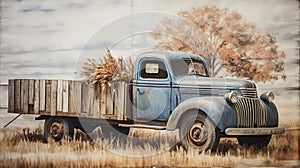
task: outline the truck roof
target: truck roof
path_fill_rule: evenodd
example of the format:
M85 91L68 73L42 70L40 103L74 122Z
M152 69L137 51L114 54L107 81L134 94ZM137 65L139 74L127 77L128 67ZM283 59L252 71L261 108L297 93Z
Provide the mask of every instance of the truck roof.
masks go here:
M201 56L189 53L184 52L180 52L164 51L145 51L140 53L139 53L137 58L136 60L138 61L143 58L149 57L153 58L160 58L165 60L182 59L195 59L200 60L204 62L205 62L205 59Z

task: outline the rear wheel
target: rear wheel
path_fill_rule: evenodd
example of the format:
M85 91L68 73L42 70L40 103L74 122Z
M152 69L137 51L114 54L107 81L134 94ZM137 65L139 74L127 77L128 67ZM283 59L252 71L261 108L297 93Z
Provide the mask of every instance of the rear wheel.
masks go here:
M195 149L200 151L200 152L208 150L212 150L212 151L216 150L217 146L219 142L219 133L218 131L211 120L203 114L190 114L192 115L186 114L182 119L179 126L179 132L182 146L187 150L191 149Z
M57 142L61 141L64 138L68 138L72 135L72 131L70 130L73 130L67 120L63 118L57 117L50 117L48 118L47 118L44 124L44 136L47 141L50 139L55 140L53 141Z
M261 136L262 135L258 136L241 136L237 138L240 145L245 146L255 146L259 148L262 148L268 146L269 143L271 139L272 135L265 135Z

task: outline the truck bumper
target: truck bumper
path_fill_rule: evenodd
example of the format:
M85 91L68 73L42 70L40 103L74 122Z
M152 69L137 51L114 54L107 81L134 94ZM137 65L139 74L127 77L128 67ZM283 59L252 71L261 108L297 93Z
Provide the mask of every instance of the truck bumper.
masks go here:
M269 127L267 128L229 128L225 129L225 134L228 135L266 135L279 134L283 134L285 132L285 128L281 127Z

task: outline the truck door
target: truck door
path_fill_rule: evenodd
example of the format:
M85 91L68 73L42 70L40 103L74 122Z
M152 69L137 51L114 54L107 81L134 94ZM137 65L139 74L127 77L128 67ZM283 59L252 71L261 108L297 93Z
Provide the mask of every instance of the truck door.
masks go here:
M160 59L142 59L139 64L137 75L137 80L133 84L133 88L135 104L136 110L135 108L134 120L144 122L155 120L165 121L168 119L170 111L171 82L171 79L168 72L166 64Z

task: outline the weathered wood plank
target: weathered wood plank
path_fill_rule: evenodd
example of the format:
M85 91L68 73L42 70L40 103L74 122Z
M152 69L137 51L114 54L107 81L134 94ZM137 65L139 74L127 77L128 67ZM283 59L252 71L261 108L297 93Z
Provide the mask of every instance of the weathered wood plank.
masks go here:
M75 84L75 89L74 91L76 92L72 95L76 96L74 98L75 108L75 112L80 113L81 113L81 103L82 105L81 100L81 96L82 98L81 93L82 93L81 90L81 84L82 82L81 81L77 81L73 84Z
M46 88L45 86L46 90L46 97L45 95L46 100L45 103L46 101L45 107L46 105L46 110L44 111L49 112L51 112L51 80L46 80Z
M45 102L46 104L46 81L44 80L39 80L39 110L41 111L45 111L46 109Z
M40 101L39 103L40 99L40 82L39 80L35 80L34 83L34 91L35 89L34 94L34 114L39 114L39 111L40 107L39 109Z
M14 99L15 99L14 101L15 107L14 111L20 111L21 109L21 80L17 79L15 81L15 88L14 90L15 94Z
M87 83L83 82L81 86L81 112L84 113L88 113L89 107L89 85Z
M51 100L50 111L52 116L55 116L57 112L57 85L58 81L56 80L52 80L51 85Z
M8 91L8 112L12 112L13 114L15 107L14 103L15 99L15 95L14 97L15 93L15 84L14 80L9 80Z
M94 91L94 87L88 87L88 94L87 105L88 103L87 108L87 112L89 116L96 116L96 115L94 111L94 96L95 92Z
M119 99L118 100L119 111L118 116L118 120L123 120L125 108L125 102L124 104L125 100L124 102L125 98L125 91L124 84L125 84L124 82L120 82L119 88L118 91L119 95L118 96Z
M23 97L22 95L23 101L22 99L23 108L23 112L24 114L28 114L28 110L29 94L29 80L23 79L22 82L22 89Z
M92 111L93 115L95 118L99 118L100 116L100 104L101 106L100 100L101 88L100 86L96 86L90 89L92 90L90 90L91 96L91 107L90 105L91 109L90 110Z
M70 89L69 96L69 111L72 112L80 112L81 108L81 82L79 81L70 81L70 86L69 84Z
M68 98L69 94L69 81L65 80L63 80L62 83L62 111L64 112L68 112L69 108L69 96Z
M113 103L113 115L118 116L118 102L117 104L118 100L117 102L118 96L117 97L118 92L117 94L118 83L116 82L114 83L113 84L113 88L111 89L113 89L112 93Z
M112 91L112 87L107 86L109 87L107 87L106 98L107 96L106 103L106 110L107 110L106 114L111 115L113 115L113 106Z
M63 100L63 89L62 80L58 80L57 85L57 111L62 112Z
M20 94L21 92L20 96L21 94L20 99L21 104L20 102L21 105L20 108L21 113L23 113L24 105L23 101L24 103L24 97L23 99L24 95L24 90L23 92L24 85L23 87L24 83L23 81L25 80L21 80L20 84L21 88Z
M129 101L130 101L128 87L128 83L124 82L123 81L124 87L123 85L124 90L123 88L124 93L122 94L124 94L124 98L123 102L124 106L123 111L123 120L127 120L128 115L126 114L131 110L130 106L131 108Z
M102 115L106 114L106 98L107 100L106 96L106 92L107 88L106 90L106 84L103 84L101 85L100 104L101 102L100 106L101 114L104 114Z
M34 87L34 80L30 79L32 80L29 80L29 98L28 103L31 105L35 104L34 103L34 90L35 92Z

